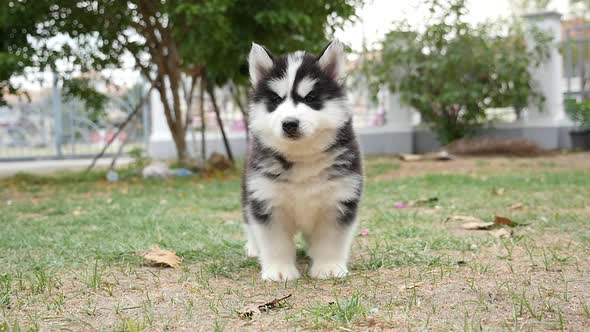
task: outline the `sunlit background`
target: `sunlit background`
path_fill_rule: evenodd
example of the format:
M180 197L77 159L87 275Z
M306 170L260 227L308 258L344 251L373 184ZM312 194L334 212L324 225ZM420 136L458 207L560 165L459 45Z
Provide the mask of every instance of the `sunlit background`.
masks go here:
M155 157L174 158L174 145L159 92L154 88L122 133L117 135L117 129L134 110L150 86L149 81L141 73L133 56L127 52L122 55L118 66L98 69L81 70L73 59L57 59L51 68L26 67L23 72L10 76L10 85L18 89L17 93L8 93L6 86L3 93L6 105L0 107L0 160L77 157L89 157L100 151L105 144L113 142L105 153L112 154L140 147ZM402 21L414 31L424 31L439 13L430 13L433 1L387 0L367 1L356 8L356 16L327 36L337 38L349 47L347 84L356 127L370 132L370 128L419 128L428 126L428 120L415 104L405 101L404 96L389 90L387 81L376 81L376 76L366 65L381 59L387 33L396 29ZM587 5L584 1L502 0L497 1L471 0L466 3L462 21L473 26L488 23L501 27L517 24L527 27L527 15L534 13L556 13L561 29L552 42L558 42L556 57L546 61L559 61L560 77L550 76L557 81L551 88L561 96L583 99L588 55L588 30L578 31L576 27L585 28ZM207 153L201 149L208 147L210 151L224 151L220 135L225 134L234 146L236 156L243 154L247 126L244 116L247 105L248 84L234 80L228 80L214 87L221 121L216 118L215 108L210 95L203 96L203 113L200 109L200 83L196 83L190 103L183 104L181 112L186 116L187 153L196 158ZM485 110L485 116L497 123L514 123L525 118L527 107L516 109L511 105L491 106ZM68 96L70 80L83 81L98 93L94 101L99 102L102 95L108 100L100 109L90 109L88 103L78 96ZM67 35L59 34L46 39L47 47L59 49L65 44L77 47ZM561 104L548 106L558 128L568 121ZM567 28L583 37L568 44ZM557 75L547 67L539 67L539 73ZM504 38L513 38L500 28L496 32ZM379 152L390 152L377 147L368 150ZM392 149L408 150L407 146ZM462 105L460 99L452 105ZM219 132L221 123L225 133ZM204 138L208 144L199 144ZM543 96L551 102L553 97ZM188 76L182 81L187 84ZM410 149L416 150L414 143Z

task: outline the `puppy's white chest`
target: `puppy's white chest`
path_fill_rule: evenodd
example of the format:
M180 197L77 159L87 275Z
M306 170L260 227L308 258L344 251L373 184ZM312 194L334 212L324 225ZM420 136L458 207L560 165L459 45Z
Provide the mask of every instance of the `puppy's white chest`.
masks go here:
M325 171L328 165L325 161L320 161L316 163L301 164L301 165L296 164L285 174L283 180L275 182L277 195L281 201L281 205L292 203L298 203L312 205L318 200L324 200L329 199L330 195L327 187L331 184Z
M273 205L279 208L285 212L287 219L283 222L289 222L294 224L303 231L312 231L316 223L324 221L328 222L332 220L340 202L348 200L356 196L359 189L361 178L356 176L344 177L336 179L330 179L326 172L319 170L316 175L317 169L294 169L293 176L300 176L299 182L276 182L274 190L275 194ZM303 174L312 175L304 177Z
M276 199L273 205L285 212L285 218L284 222L288 222L303 230L311 230L317 221L321 220L330 208L336 204L335 198L331 189L334 185L320 176L316 176L306 181L298 183L277 183L275 191L276 195Z
M340 152L336 151L332 154L326 154L304 162L294 162L291 167L275 179L258 174L248 179L249 185L253 198L269 202L272 207L272 212L277 218L276 222L287 223L305 232L312 231L316 223L333 220L341 203L356 198L362 185L362 176L355 174L338 177L333 176L332 167L340 165L334 161ZM269 167L270 170L275 170L275 167ZM277 169L279 165L274 165Z

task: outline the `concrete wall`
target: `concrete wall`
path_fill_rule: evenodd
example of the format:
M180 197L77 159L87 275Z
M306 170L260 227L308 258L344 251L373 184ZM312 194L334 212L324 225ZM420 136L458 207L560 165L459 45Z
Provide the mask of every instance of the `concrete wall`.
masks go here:
M360 130L358 131L359 141L362 151L368 155L377 155L397 153L409 153L413 152L413 136L411 131L407 130L395 130L385 127ZM148 152L151 157L157 159L170 159L176 157L176 150L173 141L164 137L159 139L152 138L148 146ZM246 151L246 138L244 134L233 134L229 136L229 140L234 156L239 158L244 156ZM225 148L220 135L214 134L208 134L206 138L206 147L208 155L214 152L225 154ZM190 154L200 156L200 140L197 136L196 145L196 149L191 135L187 135L187 142Z
M507 139L518 138L524 138L533 142L546 149L554 150L557 149L570 149L571 147L569 132L573 127L536 127L514 126L509 126L483 128L475 135L482 137L503 138ZM413 133L413 153L423 153L436 151L442 147L433 132L424 127L418 127Z
M376 155L406 153L424 153L438 150L441 146L433 132L425 127L416 127L412 130L406 130L384 127L357 130L362 151L366 155ZM571 148L569 132L573 127L530 127L509 125L502 127L482 128L477 135L485 137L508 138L526 138L548 149L567 149ZM151 140L148 150L150 156L157 159L170 159L176 157L176 151L172 140L167 139ZM232 150L236 157L243 157L246 150L246 140L244 134L234 134L229 137ZM225 154L223 142L219 135L211 134L207 136L207 153L217 152ZM196 151L190 134L187 138L190 153L194 155L201 155L197 152L200 146L200 142L197 137L197 147Z

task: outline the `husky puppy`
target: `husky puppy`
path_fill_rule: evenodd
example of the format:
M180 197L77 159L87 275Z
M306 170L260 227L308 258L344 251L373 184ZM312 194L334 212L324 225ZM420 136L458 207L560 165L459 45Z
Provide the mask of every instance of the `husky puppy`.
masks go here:
M249 71L253 88L249 110L249 124L251 135L249 142L242 185L242 203L247 239L246 252L249 257L258 257L262 268L261 279L276 281L294 280L301 276L296 266L295 233L301 232L307 245L307 253L313 261L308 276L319 278L343 277L348 273L347 262L355 228L357 211L363 187L362 160L352 123L352 114L343 89L344 51L340 42L331 42L319 57L300 51L282 56L274 56L263 47L254 43L249 54Z

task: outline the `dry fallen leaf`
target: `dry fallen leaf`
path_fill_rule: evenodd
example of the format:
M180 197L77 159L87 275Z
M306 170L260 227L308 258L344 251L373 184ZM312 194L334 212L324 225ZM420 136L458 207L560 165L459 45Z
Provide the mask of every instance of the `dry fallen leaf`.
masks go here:
M498 238L510 238L512 234L512 231L508 229L504 228L502 228L495 230L491 230L489 233L494 236Z
M478 222L471 222L465 223L461 225L462 228L468 230L483 230L488 229L494 225L494 222L476 221Z
M408 162L412 162L426 160L443 161L447 161L454 160L456 157L443 150L438 152L433 153L421 154L399 154L399 159Z
M443 161L447 161L454 160L455 158L455 157L447 152L448 151L443 150L435 154L433 157L434 160Z
M515 203L511 205L510 204L509 209L513 209L514 210L523 208L525 206L521 203Z
M181 262L181 258L176 255L175 251L165 250L166 249L161 249L157 246L155 246L147 253L143 255L144 259L151 265L172 267L173 268L177 268Z
M501 225L514 226L515 224L511 219L504 217L499 216L495 216L495 221L493 222L497 225Z
M505 189L503 188L496 188L493 190L493 194L498 195L496 196L500 196L504 195L505 191Z
M475 217L471 216L458 215L454 215L447 218L446 222L452 221L456 222L460 222L464 223L460 226L464 229L469 230L480 230L487 229L493 226L495 222L487 222Z
M263 311L268 311L276 307L280 307L286 299L290 298L292 295L290 292L288 295L278 298L276 298L268 302L260 301L259 302L246 305L243 309L237 311L239 315L242 318L252 319Z
M453 222L451 221L458 222L482 222L482 220L478 218L472 216L460 215L451 215L444 221L447 222Z
M400 154L399 156L400 160L410 162L423 160L423 156L422 155L410 154Z

